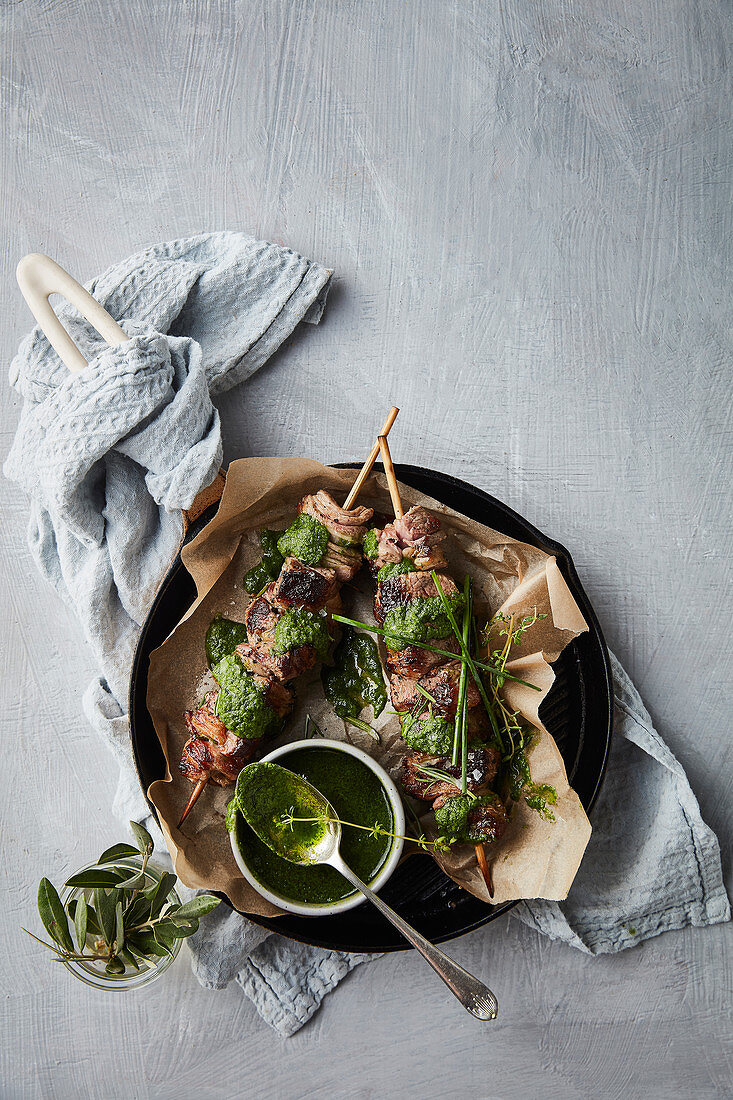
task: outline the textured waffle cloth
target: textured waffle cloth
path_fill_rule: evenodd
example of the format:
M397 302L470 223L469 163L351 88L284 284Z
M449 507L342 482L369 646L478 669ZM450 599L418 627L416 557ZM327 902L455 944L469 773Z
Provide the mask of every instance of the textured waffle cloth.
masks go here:
M222 458L220 422L211 398L254 373L302 321L320 321L332 272L287 249L228 232L169 242L136 255L109 269L88 288L132 338L113 350L68 306L59 315L90 364L82 373L70 374L37 328L22 343L11 366L10 381L23 398L20 425L3 471L24 488L31 500L30 547L40 571L78 614L101 671L84 696L85 713L116 756L121 772L114 813L145 821L149 814L131 765L126 699L135 639L159 584L179 549L183 531L181 513L213 478ZM627 676L616 662L616 738L588 852L567 903L525 902L512 912L546 934L593 953L618 950L667 929L730 919L717 840L704 823L683 771L659 737ZM285 1036L298 1030L345 974L366 957L309 948L263 931L221 905L190 942L194 972L202 984L219 989L235 979L267 1022Z

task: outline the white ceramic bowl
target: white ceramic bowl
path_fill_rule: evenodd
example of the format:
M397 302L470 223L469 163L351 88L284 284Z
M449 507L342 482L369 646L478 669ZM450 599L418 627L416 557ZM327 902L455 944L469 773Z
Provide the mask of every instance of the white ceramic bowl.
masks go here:
M347 743L328 739L319 738L311 741L296 741L276 749L262 758L263 762L272 762L299 748L309 745L343 751L355 757L372 770L382 783L390 802L394 824L394 832L398 834L399 839L394 839L389 854L378 874L368 885L376 892L386 883L396 867L401 857L404 843L405 822L403 805L398 789L386 771L365 752ZM280 908L290 912L308 916L331 915L352 909L366 900L361 893L352 894L341 900L333 903L319 904L298 902L282 897L266 887L254 877L247 865L232 833L230 839L234 858L243 875L259 894Z

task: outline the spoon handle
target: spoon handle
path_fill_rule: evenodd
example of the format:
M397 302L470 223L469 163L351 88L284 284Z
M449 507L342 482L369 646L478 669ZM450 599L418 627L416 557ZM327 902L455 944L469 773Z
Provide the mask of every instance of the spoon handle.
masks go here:
M498 1001L486 985L468 972L414 929L364 883L340 857L328 861L382 913L420 953L466 1009L477 1019L487 1021L496 1019L498 1011Z

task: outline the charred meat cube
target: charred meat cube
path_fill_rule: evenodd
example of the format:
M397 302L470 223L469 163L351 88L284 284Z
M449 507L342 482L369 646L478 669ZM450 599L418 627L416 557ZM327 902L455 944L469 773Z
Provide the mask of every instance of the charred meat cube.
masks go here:
M384 529L377 532L378 542L377 558L370 564L375 575L387 563L398 563L404 558L408 558L417 570L439 569L445 566L446 560L441 545L446 536L440 529L441 525L438 517L421 506L415 506L401 517L386 525Z
M357 545L362 542L367 529L367 525L373 514L373 510L365 507L357 507L348 511L340 507L326 490L320 490L316 494L305 496L298 506L298 511L311 516L326 528L332 542L339 546L348 546Z
M452 842L478 844L491 843L501 838L507 827L508 820L505 808L500 798L494 792L489 792L474 799L459 793L436 801L434 806L436 824L444 835Z
M378 541L377 550L377 556L370 563L371 571L376 575L382 567L388 564L398 564L402 559L402 546L392 523L388 523L383 530L375 529L375 534Z
M285 684L315 666L317 658L314 646L309 644L298 646L282 654L274 654L266 644L260 648L247 643L242 643L236 647L235 652L247 667L257 676L273 679L279 688L285 690ZM266 692L267 700L280 717L287 713L292 705L292 696L289 696L290 702L281 715L281 709L286 703L285 697L278 694L274 685L269 685Z
M393 525L398 536L404 546L411 546L440 531L441 524L437 516L422 506L417 505L411 508L401 517L395 519Z
M184 718L191 736L184 746L180 763L180 770L185 777L194 783L206 778L221 786L228 785L235 781L243 766L251 760L261 743L262 739L251 740L239 738L229 732L214 712L218 689L213 689L207 693L201 706L194 711L186 712Z
M439 592L432 578L428 573L415 571L388 577L378 585L374 606L374 614L378 622L383 623L389 612L395 608L404 607L419 599L439 599ZM449 574L437 574L444 596L449 598L457 593L457 588Z
M387 650L386 664L388 675L397 675L408 679L417 680L444 663L448 658L414 645L407 645L403 650L395 651ZM434 647L452 653L458 653L459 647L457 639L453 636L441 639L430 642Z
M250 603L245 612L244 619L250 643L257 647L266 646L268 641L271 643L277 623L282 614L281 610L274 605L268 597L275 585L269 585L264 594L257 597Z
M418 683L428 695L436 713L452 719L455 715L458 698L461 662L454 661L430 672L418 681L394 674L389 678L391 700L395 710L399 712L410 711L426 699L417 688ZM466 687L466 704L469 709L477 706L480 701L478 690L472 678L467 678Z
M411 752L404 757L401 777L402 785L406 792L414 797L428 801L437 800L434 808L438 807L439 802L460 792L461 774L461 765L453 765L449 757L432 756L419 752ZM482 747L469 749L467 767L467 788L469 792L481 794L488 791L490 783L495 777L499 766L500 754L494 746ZM444 772L456 780L455 784L448 780L434 780L419 769L421 764Z
M267 590L272 592L271 599L283 608L302 607L314 611L322 609L337 590L337 574L333 568L303 566L295 557L287 557L278 578Z
M223 747L203 738L192 736L186 743L183 750L179 767L182 774L190 781L194 783L207 778L219 786L226 786L234 783L241 770L253 757L261 745L261 740L240 739L231 734Z
M350 582L359 570L362 563L361 553L356 549L341 547L329 541L325 554L322 559L322 567L331 570L335 573L336 581L341 584Z

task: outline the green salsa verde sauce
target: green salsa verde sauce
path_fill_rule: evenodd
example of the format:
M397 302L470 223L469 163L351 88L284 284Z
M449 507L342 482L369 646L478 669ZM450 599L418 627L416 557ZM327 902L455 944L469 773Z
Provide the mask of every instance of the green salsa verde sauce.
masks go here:
M374 640L366 634L357 634L351 627L346 627L342 638L334 652L334 664L322 666L321 677L325 696L342 719L357 719L362 710L369 704L373 705L374 718L378 717L386 706L387 697L378 648Z
M371 528L367 532L363 540L363 548L364 556L370 560L375 560L378 555L378 549L379 541L375 529Z
M215 709L217 715L229 731L241 739L258 739L279 730L282 724L276 713L268 704L264 694L236 655L231 654L222 658L213 668L213 675L220 688Z
M247 629L245 624L218 615L211 622L206 634L205 644L208 664L211 669L223 658L233 653L237 645L247 640Z
M383 626L386 633L385 642L389 649L397 650L413 642L428 642L434 639L450 636L453 632L450 621L439 596L416 599L405 606L399 606L390 610L385 617ZM463 609L464 598L462 593L454 593L446 598L454 618L458 621Z
M377 580L381 582L393 576L409 573L415 571L415 566L409 558L404 558L399 562L395 563L391 562L387 563L378 570L377 576Z
M394 821L388 796L378 777L360 760L340 750L309 744L295 747L277 762L311 782L330 802L339 818L367 826L377 823L386 830L394 831ZM290 900L315 904L333 903L353 894L353 888L332 868L324 866L297 866L280 857L262 842L246 822L241 812L227 813L227 825L250 871L262 885ZM386 861L395 840L390 836L371 836L368 832L342 824L341 853L346 862L367 884L374 879ZM281 812L288 812L292 803L285 796Z
M328 628L325 613L316 613L304 608L294 608L284 611L275 628L273 654L280 655L288 652L307 643L313 645L319 660L323 661L327 655L332 641Z
M325 526L306 513L301 513L277 541L277 548L283 559L289 556L295 556L303 565L314 566L318 564L326 550L329 539L329 533Z
M254 594L258 593L272 581L276 580L281 570L284 559L278 548L278 541L282 533L267 529L262 529L259 536L262 550L262 555L259 562L244 574L243 581L244 587L247 592Z
M244 819L258 837L275 852L285 858L308 864L318 862L311 855L328 833L327 808L319 797L300 782L302 777L274 762L258 762L245 767L240 773L236 787L235 800ZM293 821L282 822L283 813L291 813Z

